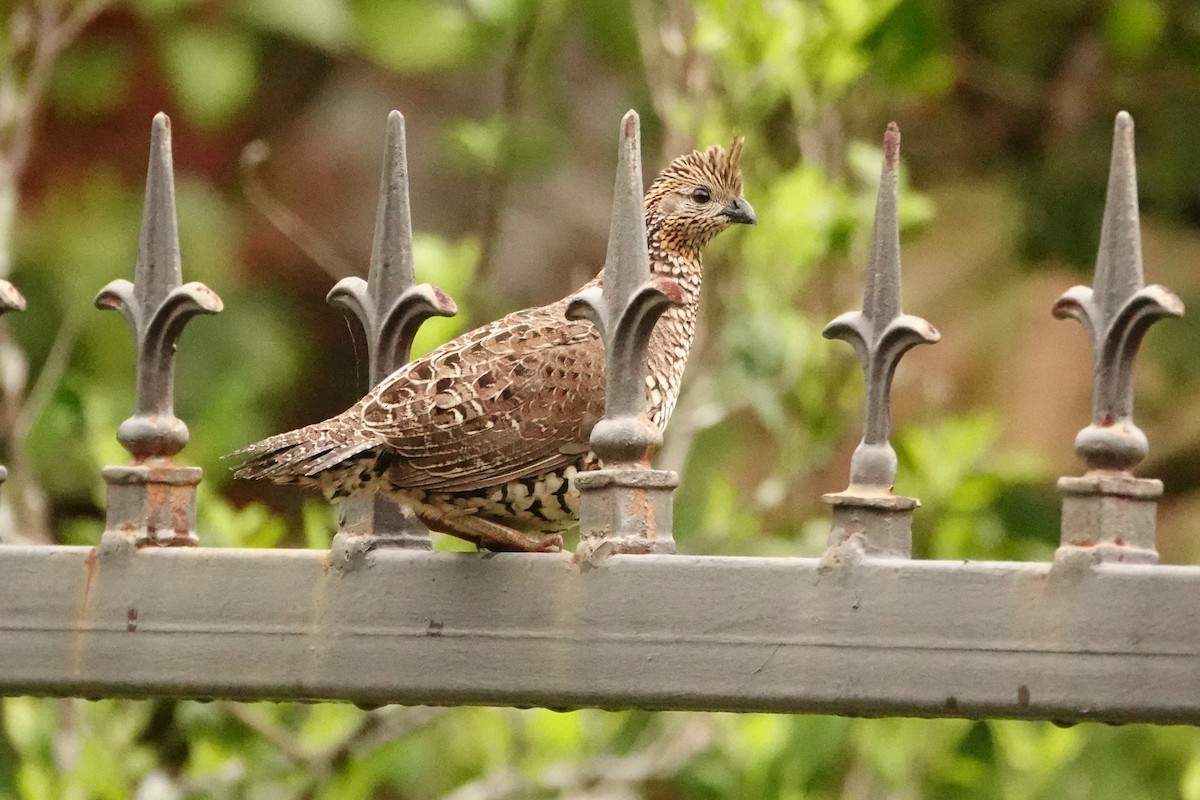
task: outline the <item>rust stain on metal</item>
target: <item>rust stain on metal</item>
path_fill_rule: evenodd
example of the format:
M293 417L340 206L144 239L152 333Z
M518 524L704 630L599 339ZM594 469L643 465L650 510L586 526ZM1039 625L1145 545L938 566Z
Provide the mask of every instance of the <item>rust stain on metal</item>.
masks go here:
M93 580L95 576L98 562L98 553L97 548L91 547L84 561L85 579L81 606L86 606L90 593Z
M885 133L884 140L884 151L885 169L890 173L894 173L897 171L899 150L900 146L900 133L897 124L893 121L888 123Z
M146 485L146 493L147 509L150 519L157 519L159 515L154 512L170 502L170 493L162 483L154 481L152 476ZM138 542L139 547L146 546L160 546L161 540L157 527L147 520L146 530L148 534L143 541Z
M639 534L648 539L653 539L656 528L656 523L653 504L644 490L640 489L635 489L630 492L626 512L641 523Z
M190 543L189 534L190 530L189 517L189 509L191 497L191 493L187 491L180 491L174 486L169 492L171 514L174 524L175 538L183 543Z
M296 665L299 685L310 685L319 680L324 668L326 653L338 647L337 638L332 635L339 627L341 619L340 611L344 612L337 601L340 595L339 588L355 573L345 573L335 568L334 555L330 550L322 554L319 570L313 576L307 630L307 644L304 663Z
M622 132L625 137L632 138L638 134L638 116L631 114L627 114L622 122Z
M165 479L164 473L175 468L174 464L168 459L160 463L148 465L149 473L144 483L145 491L145 535L137 537L135 544L138 548L153 547L189 546L195 544L191 534L190 513L192 499L191 488ZM165 529L159 527L157 523L169 519L169 527Z
M84 560L84 581L75 622L75 632L71 648L71 662L73 674L79 675L83 672L87 640L91 630L91 621L94 614L95 595L93 589L99 564L99 553L97 547L91 547Z

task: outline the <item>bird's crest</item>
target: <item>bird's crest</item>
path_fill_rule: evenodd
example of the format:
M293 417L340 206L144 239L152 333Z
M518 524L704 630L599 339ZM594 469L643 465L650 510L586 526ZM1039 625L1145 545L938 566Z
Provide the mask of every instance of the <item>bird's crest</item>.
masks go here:
M720 193L732 197L741 196L743 188L739 161L743 145L743 138L739 136L734 139L728 149L719 145L711 145L703 151L695 151L675 158L654 182L648 194L648 202L684 185L699 184L708 186Z

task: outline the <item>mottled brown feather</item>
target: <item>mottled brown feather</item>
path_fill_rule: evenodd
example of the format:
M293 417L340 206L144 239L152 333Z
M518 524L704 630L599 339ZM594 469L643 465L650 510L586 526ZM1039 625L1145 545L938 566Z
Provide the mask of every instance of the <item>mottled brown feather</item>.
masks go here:
M565 301L515 313L458 338L390 376L348 413L357 413L364 428L401 456L399 463L389 469L387 478L399 486L430 491L470 491L574 464L580 454L577 447L562 453L564 443L586 441L592 426L603 415L604 349L590 323L565 319Z

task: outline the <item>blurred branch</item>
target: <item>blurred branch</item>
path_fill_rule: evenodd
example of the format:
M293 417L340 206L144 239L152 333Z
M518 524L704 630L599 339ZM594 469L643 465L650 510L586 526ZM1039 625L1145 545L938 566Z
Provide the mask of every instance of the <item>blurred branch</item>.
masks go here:
M220 705L236 721L277 748L283 755L306 772L307 782L299 796L312 796L322 782L331 777L352 758L361 756L382 745L411 735L433 722L450 710L446 708L424 707L411 708L391 706L367 712L360 717L356 726L337 741L322 747L313 747L256 705L228 702Z
M691 33L695 23L695 12L691 5L683 0L669 0L663 3L642 0L633 4L633 11L637 21L638 41L646 74L646 83L656 114L664 126L662 161L666 161L694 147L694 121L685 118L685 112L696 107L695 98L708 96L710 88L710 66L691 44Z
M30 431L59 385L69 365L70 358L82 327L82 314L73 307L65 312L65 316L57 331L43 366L11 424L11 446L14 452L10 456L15 463L22 453Z
M501 158L485 181L480 238L480 253L474 286L487 287L493 264L503 216L505 203L513 172L508 158L517 127L528 111L532 93L528 85L530 70L538 51L539 29L551 15L544 4L530 4L521 25L515 31L509 56L504 68L502 91L498 112L503 139L500 149ZM477 308L482 304L475 301L470 307Z
M34 133L59 56L79 35L89 22L109 4L110 0L83 0L73 5L60 0L34 0L12 10L8 18L7 60L0 64L0 277L9 275L11 267L11 234L17 206L18 189L31 153ZM28 65L23 81L19 71L24 55Z
M450 712L450 707L416 707L410 708L390 707L367 715L355 737L347 742L348 746L340 749L349 755L361 755L387 743L413 734Z
M991 99L1021 110L1033 109L1039 104L1043 89L1041 82L1034 78L992 61L977 52L962 48L955 55L955 73L961 85Z
M528 797L534 788L555 791L558 797L579 800L620 797L641 797L633 788L650 780L667 778L677 773L694 757L710 747L716 739L716 727L711 714L680 714L661 717L667 720L678 720L677 724L664 723L648 741L638 744L630 754L621 756L605 754L577 763L562 763L549 766L530 779L517 769L500 770L467 784L444 796L441 800L508 800Z
M54 541L48 522L44 494L34 481L27 454L26 445L31 431L58 388L67 370L82 328L83 314L72 306L65 311L65 316L58 328L45 361L32 386L20 403L21 391L5 392L3 398L4 418L9 440L8 464L10 468L9 489L5 498L12 504L15 530L7 533L5 537L26 542L50 543ZM0 355L7 357L11 353L20 353L14 342L6 341L7 348ZM24 386L26 381L23 373L18 385Z
M261 213L275 229L298 248L315 264L333 278L337 279L358 273L351 261L340 253L298 215L270 194L258 173L259 167L270 158L270 147L262 140L250 142L243 150L240 159L240 166L244 193L251 206Z
M1 46L6 57L0 57L0 278L11 274L14 225L20 205L20 189L33 148L34 137L58 59L100 12L110 5L110 0L32 0L18 5L1 18L7 23L7 42ZM69 319L59 331L49 360L38 380L38 394L19 407L28 379L28 358L12 339L7 327L0 328L0 390L3 394L2 432L11 444L12 483L15 490L5 493L13 512L10 531L0 532L0 538L11 538L18 531L24 539L49 540L43 497L29 475L23 452L28 432L48 397L58 385L78 335L79 323Z

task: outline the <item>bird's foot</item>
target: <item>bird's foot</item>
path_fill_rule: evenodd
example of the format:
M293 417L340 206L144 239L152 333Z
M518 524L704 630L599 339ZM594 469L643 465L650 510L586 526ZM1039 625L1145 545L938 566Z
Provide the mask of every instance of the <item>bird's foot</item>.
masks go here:
M533 536L513 531L514 536L506 537L501 541L494 539L475 542L480 548L493 552L561 552L563 548L563 540L561 534L552 534L541 536Z
M487 519L474 516L463 516L451 519L447 518L425 523L432 529L453 535L473 543L482 550L494 552L561 552L563 548L563 540L561 534L556 533L544 535L527 534Z

